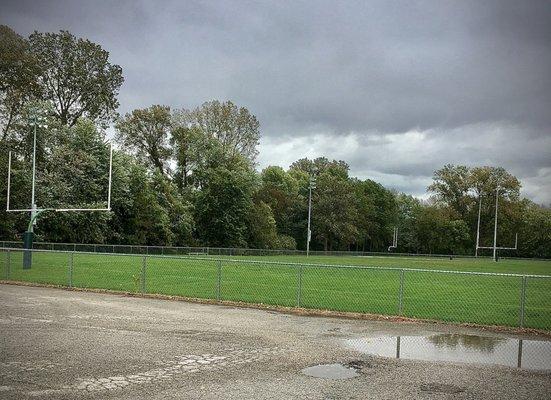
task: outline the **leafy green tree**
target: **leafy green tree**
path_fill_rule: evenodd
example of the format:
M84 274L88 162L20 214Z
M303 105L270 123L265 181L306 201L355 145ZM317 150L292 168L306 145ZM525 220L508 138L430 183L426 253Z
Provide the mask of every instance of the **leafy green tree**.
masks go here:
M230 101L222 102L215 100L206 103L192 111L183 112L184 119L189 127L198 127L207 137L217 139L221 145L224 153L230 157L233 157L239 154L244 157L253 164L258 153L257 147L259 143L260 136L259 123L256 117L252 114L244 107L238 107Z
M296 241L292 236L279 234L277 238L277 249L292 250L293 250L297 249L297 245Z
M474 167L469 170L469 175L467 181L469 187L473 189L477 197L482 196L490 197L494 195L497 187L499 187L501 196L513 201L518 200L521 185L518 179L509 173L504 168L498 167L481 166L483 167Z
M292 231L293 218L295 205L300 201L299 192L299 185L296 179L282 168L278 166L269 166L262 171L261 176L261 185L256 195L258 200L269 205L273 213L278 232L282 234L290 235Z
M58 33L40 33L35 31L29 38L30 51L37 61L39 69L38 83L42 96L53 105L54 116L59 119L62 124L69 126L75 125L80 117L85 117L93 121L105 124L111 121L119 105L117 97L123 79L121 66L109 63L109 53L96 44L86 39L77 38L66 30Z
M418 253L422 251L420 240L418 233L418 225L423 206L422 202L418 199L412 196L401 193L396 196L396 202L398 210L398 247L397 251L408 253ZM390 245L391 240L387 241Z
M249 227L250 237L248 244L250 247L264 249L273 249L277 248L279 244L275 219L274 218L270 206L261 201L259 203L255 203L250 210L249 221L250 226Z
M417 234L421 252L431 254L435 253L446 254L463 254L469 242L469 228L465 221L454 219L449 210L445 208L434 205L426 205L421 208L417 218L416 225Z
M188 245L193 242L192 233L194 229L193 212L193 207L190 201L181 195L175 184L157 171L154 171L151 181L151 187L157 197L157 201L167 214L170 221L169 229L172 233L172 245Z
M352 180L356 199L356 205L358 212L358 218L356 224L359 234L363 251L367 250L374 251L381 251L386 250L389 245L388 240L392 237L397 218L397 214L398 210L394 193L375 182L369 179L364 181L356 180Z
M248 161L239 155L229 160L224 159L221 154L219 163L207 166L205 171L198 171L202 183L201 190L196 194L195 211L198 236L203 243L213 246L243 247L247 245L247 240L249 236L249 228L248 221L253 203L253 195L257 185L257 178Z
M522 256L544 258L551 258L551 209L537 205L529 201L526 201L526 207L523 216L523 222L522 227L519 233L519 251Z
M302 171L304 174L317 176L323 174L330 174L342 180L348 180L348 175L349 167L347 163L341 160L333 160L331 161L324 157L319 157L312 160L306 158L300 159L291 164L290 171Z
M28 42L10 28L4 25L0 25L0 137L0 143L5 144L9 134L18 118L25 102L37 97L40 93L37 79L39 72L39 68L36 58L30 51Z
M469 210L473 203L469 193L471 189L470 172L468 167L461 165L457 166L449 164L434 172L433 182L428 188L429 192L435 193L437 201L447 205L462 218L466 218L468 214Z
M176 170L174 175L174 179L181 191L195 184L193 172L204 160L205 155L208 153L209 141L198 127L188 127L184 125L180 125L176 124L173 128L171 134L170 143L172 147L174 158L176 162Z
M137 155L138 159L153 169L157 169L163 176L169 172L169 160L172 154L172 150L169 145L169 139L172 126L170 107L158 105L154 105L145 109L138 109L134 110L118 120L116 124L117 134L117 139L125 149L129 150Z
M498 212L500 238L512 243L521 223L521 205L519 201L520 183L517 178L510 174L503 168L486 166L469 168L465 166L447 165L435 172L433 184L427 189L435 194L435 200L441 205L447 206L451 212L455 212L455 218L464 221L469 228L471 248L475 248L479 204L481 205L480 244L486 246L493 236L493 223L495 208L496 187L499 187L499 214Z
M474 193L473 206L469 216L463 219L470 225L471 236L473 240L473 248L476 237L476 233L478 214L478 206L481 205L481 220L480 239L482 245L488 245L492 242L493 234L495 207L496 188L499 187L498 229L501 246L508 246L513 244L515 235L519 231L522 220L522 205L520 201L520 181L503 168L483 166L471 168L469 182Z
M160 196L150 175L146 168L129 155L117 152L114 156L112 199L112 216L109 243L144 245L171 245L178 235L171 231L171 220L169 212L161 205Z
M42 164L37 164L37 203L39 207L54 208L105 208L108 189L109 148L102 135L91 121L81 119L72 128L62 127L51 137L51 141L45 149L47 156ZM111 215L105 212L76 212L64 213L46 212L39 219L36 232L45 239L55 241L103 243L109 236L109 222Z
M358 217L352 183L341 174L341 166L334 164L326 169L321 169L316 182L316 188L313 195L313 215L312 220L313 228L312 230L314 235L323 245L323 250L344 249L348 249L350 245L356 242L358 237L358 230L356 226Z

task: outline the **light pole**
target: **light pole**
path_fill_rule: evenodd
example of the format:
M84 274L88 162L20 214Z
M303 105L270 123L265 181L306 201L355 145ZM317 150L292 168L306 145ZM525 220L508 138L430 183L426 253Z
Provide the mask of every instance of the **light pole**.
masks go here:
M34 114L33 119L34 130L33 147L32 171L32 182L31 205L32 209L31 214L31 221L33 220L36 212L35 195L35 190L36 168L36 152L37 130L37 116L35 110ZM34 222L30 226L30 232L34 232L33 231Z
M480 193L479 194L479 206L478 213L477 232L475 250L475 257L479 256L478 255L479 238L480 234L480 229L481 209L481 205L482 197Z
M24 234L23 238L24 246L23 269L30 269L32 264L32 253L34 234L34 226L36 222L36 218L38 214L35 199L36 164L36 156L37 134L38 118L36 109L34 109L32 121L33 123L33 146L32 169L32 179L31 202L31 216L27 231ZM47 125L41 125L41 127L45 127Z
M309 251L311 236L311 217L312 195L312 191L315 187L315 179L313 175L310 176L309 187L309 195L308 212L307 243L307 258L309 255Z
M494 231L493 252L493 257L494 261L497 261L497 233L498 213L498 206L499 188L500 190L499 185L496 189L496 193L495 214Z

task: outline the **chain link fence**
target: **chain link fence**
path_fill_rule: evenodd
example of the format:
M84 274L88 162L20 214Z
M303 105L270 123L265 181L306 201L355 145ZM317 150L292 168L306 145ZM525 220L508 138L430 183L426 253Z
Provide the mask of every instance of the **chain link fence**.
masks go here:
M48 250L90 252L118 254L174 255L195 255L200 256L204 255L215 256L279 256L306 255L306 251L302 250L280 249L231 248L215 247L194 247L127 245L91 244L69 243L36 242L32 245L35 249ZM383 252L359 251L326 251L312 250L308 253L313 256L405 256L412 257L457 258L473 258L473 255L433 254L411 253ZM24 244L20 241L0 241L0 247L5 248L22 248Z
M402 268L306 264L194 256L128 254L41 250L4 249L0 250L0 275L4 280L50 284L71 287L105 289L126 292L174 295L192 298L242 302L280 306L410 317L460 323L521 327L551 330L551 276L448 271ZM26 250L32 252L32 268L23 269L23 254Z

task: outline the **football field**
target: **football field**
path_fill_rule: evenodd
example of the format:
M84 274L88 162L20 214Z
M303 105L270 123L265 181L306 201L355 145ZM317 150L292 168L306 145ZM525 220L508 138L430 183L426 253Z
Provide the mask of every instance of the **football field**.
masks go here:
M33 254L32 269L22 269L22 250L5 251L1 253L2 278L11 281L23 281L73 287L168 295L279 306L376 314L455 322L524 327L551 330L551 261L501 259L498 263L486 258L389 257L267 256L228 257L135 255L38 251Z

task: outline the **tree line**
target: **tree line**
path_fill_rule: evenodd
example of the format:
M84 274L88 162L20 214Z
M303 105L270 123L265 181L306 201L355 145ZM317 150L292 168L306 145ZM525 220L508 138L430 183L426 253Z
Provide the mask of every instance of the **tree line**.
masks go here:
M1 137L0 166L7 171L8 150L12 150L11 207L29 208L33 128L37 128L37 203L39 207L105 207L108 182L109 147L105 130L111 125L115 134L111 212L47 213L41 215L35 231L41 241L124 244L247 247L274 249L305 249L306 243L309 184L315 180L312 198L312 250L385 251L392 242L394 228L398 229L398 248L394 251L419 253L473 254L475 245L479 207L481 219L480 245L492 245L495 196L499 186L498 246L508 246L514 243L515 233L519 234L519 251L511 254L534 257L551 257L551 210L520 196L520 181L501 167L447 165L435 172L433 182L428 188L430 199L424 200L391 190L372 180L351 177L346 161L324 158L296 160L288 169L273 165L256 172L261 123L250 111L229 101L208 101L192 109L175 109L167 105L155 105L118 115L118 92L124 80L121 67L110 62L108 52L96 44L65 31L57 33L34 33L25 39L6 26L0 26L0 119ZM0 181L0 238L19 239L30 218L27 213L5 213L7 186L5 177Z

